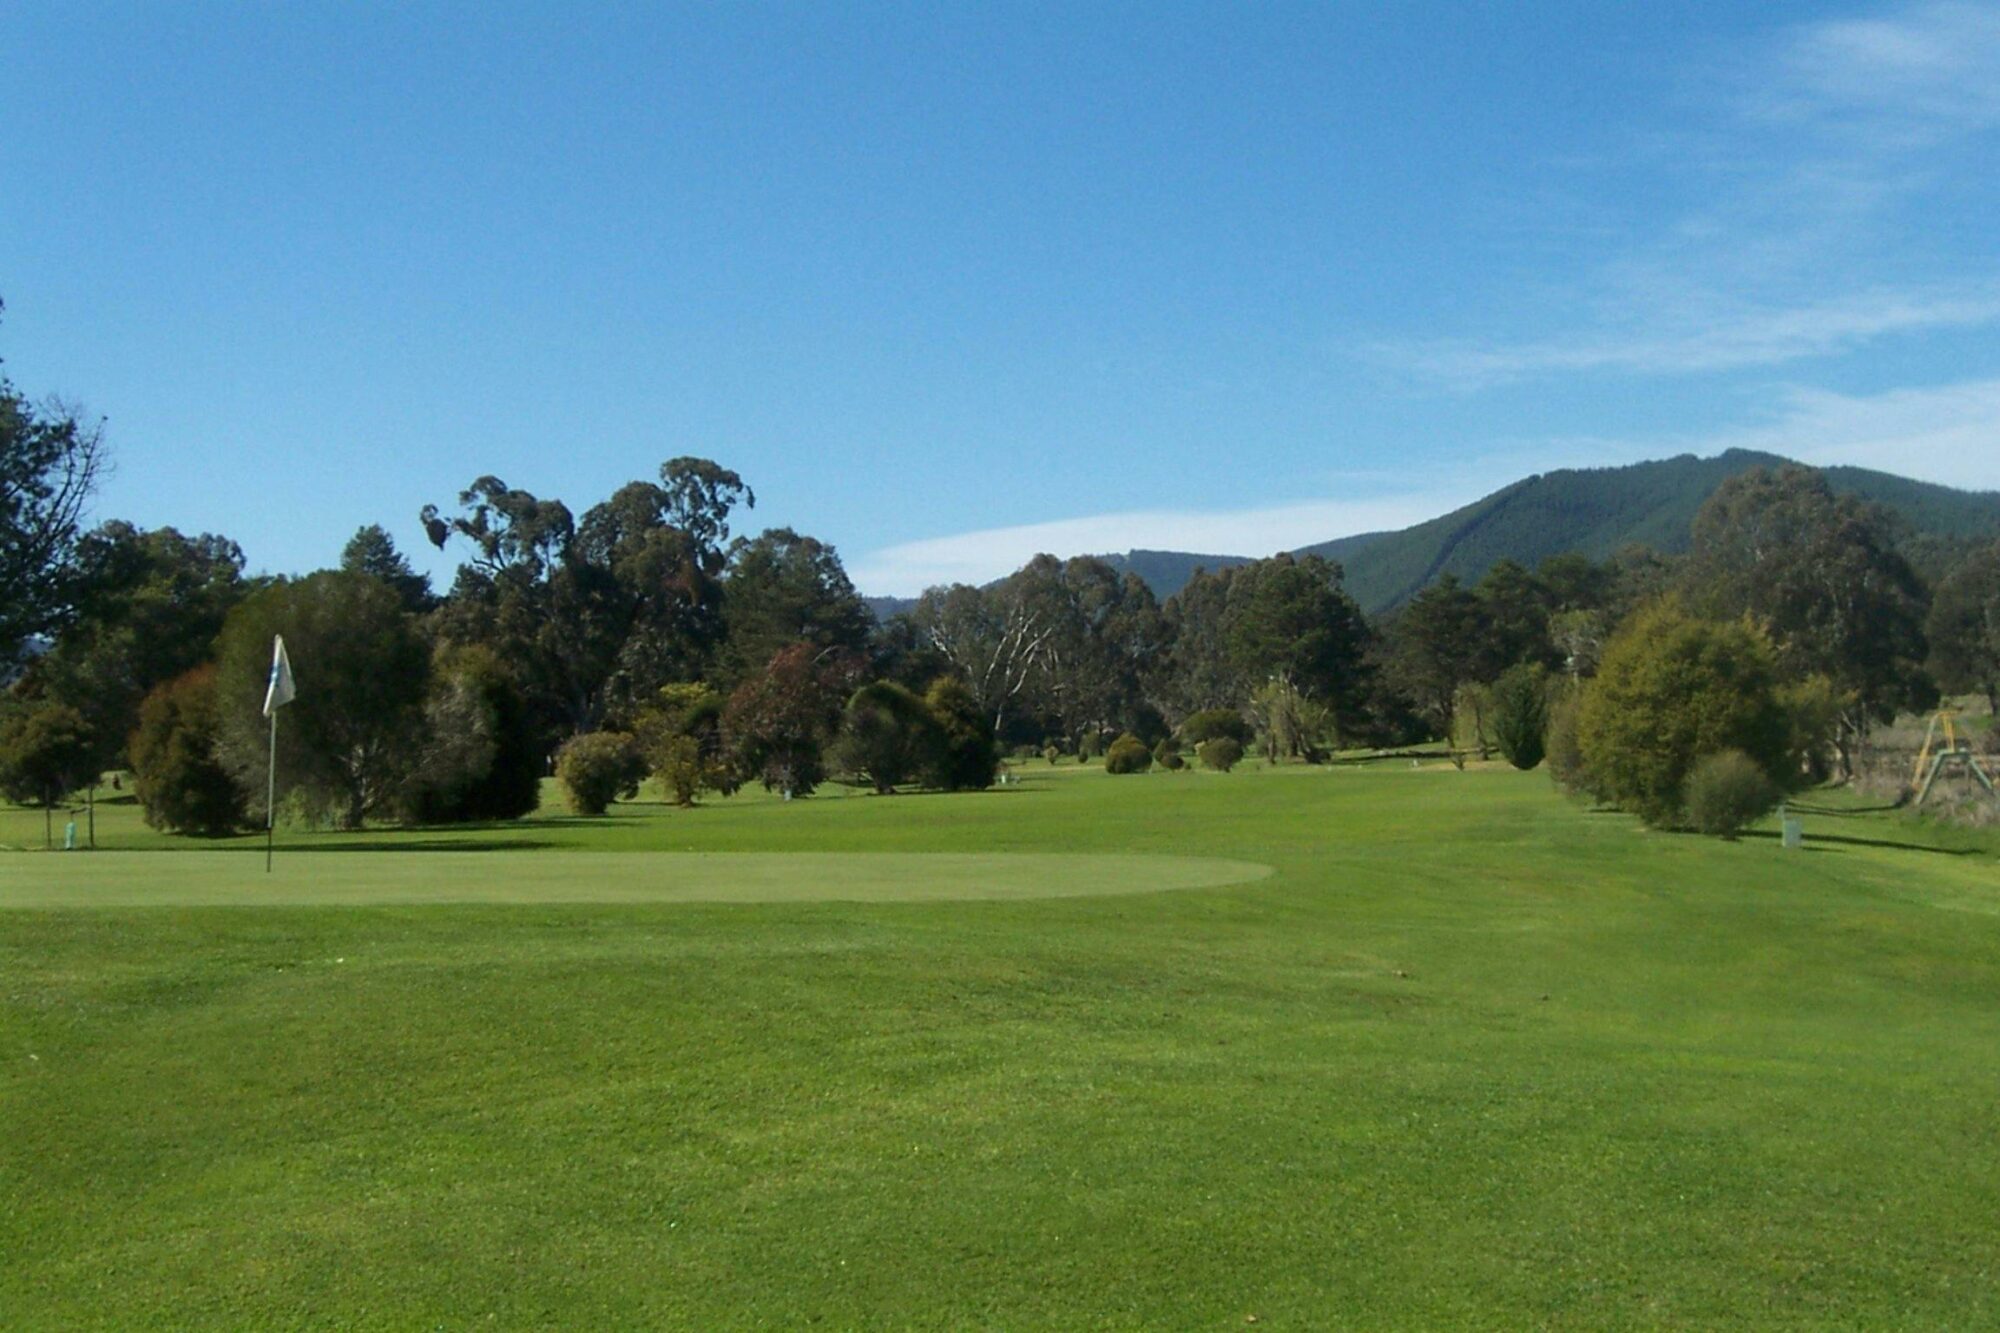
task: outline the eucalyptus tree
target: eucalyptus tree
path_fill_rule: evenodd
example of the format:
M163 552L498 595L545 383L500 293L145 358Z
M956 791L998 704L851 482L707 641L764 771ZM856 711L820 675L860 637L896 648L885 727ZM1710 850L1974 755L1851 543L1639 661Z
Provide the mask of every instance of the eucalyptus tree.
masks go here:
M1847 701L1836 741L1844 768L1851 768L1853 748L1874 723L1889 721L1901 709L1928 706L1936 692L1923 666L1928 653L1924 632L1928 592L1895 545L1888 512L1851 496L1835 496L1821 472L1790 466L1779 470L1755 469L1725 481L1696 514L1682 586L1690 606L1714 617L1748 616L1770 629L1782 673L1795 681L1824 674Z
M264 800L269 726L261 712L274 635L284 635L298 691L278 730L277 770L280 790L294 794L307 813L352 829L367 819L398 815L409 780L421 760L426 739L424 717L431 672L430 651L393 590L369 575L327 570L297 581L276 583L249 597L231 613L218 642L216 681L218 756L261 813Z
M1247 687L1253 691L1272 681L1285 681L1306 700L1331 711L1336 728L1354 729L1362 720L1370 670L1366 656L1372 633L1357 603L1343 590L1341 566L1316 555L1297 557L1286 554L1239 568L1233 582L1223 640L1230 664Z
M1947 689L1984 694L1990 711L2000 715L2000 541L1969 554L1938 582L1927 622L1932 668Z
M1216 570L1197 569L1184 586L1166 601L1162 612L1169 644L1160 692L1169 713L1182 718L1208 710L1240 708L1248 695L1228 653L1229 599L1237 575L1235 566Z
M1421 590L1388 626L1387 663L1399 686L1415 703L1418 710L1437 735L1451 736L1460 688L1481 680L1487 657L1488 610L1484 601L1448 574Z
M1102 560L1086 556L1063 561L1041 554L1004 582L999 592L1027 607L1047 633L1024 694L1028 706L1071 740L1098 731L1143 731L1152 737L1165 730L1149 700L1166 651L1168 629L1153 592L1137 574L1121 573Z
M1343 730L1355 727L1362 718L1373 672L1368 651L1373 634L1357 604L1345 590L1341 566L1317 555L1285 555L1220 570L1197 572L1163 609L1167 667L1159 692L1173 713L1184 716L1210 709L1243 707L1270 682L1280 679L1301 696L1331 710Z
M0 673L22 661L35 641L59 627L74 608L79 579L77 544L86 505L107 463L101 422L90 422L75 407L53 398L37 405L20 395L9 381L0 376Z
M1032 595L1032 584L1014 578L986 590L963 584L927 589L909 615L911 623L964 681L996 732L1037 679L1059 628L1044 600Z
M116 767L126 759L126 741L138 723L140 705L149 692L212 659L216 638L229 612L259 585L243 576L243 555L234 541L210 533L189 537L170 527L148 531L114 520L87 533L76 543L74 615L48 652L36 659L27 671L30 689L76 708L86 719L96 743L99 767Z
M746 677L787 644L801 642L854 654L866 649L875 627L872 614L854 588L832 546L788 528L778 528L732 543L722 584L723 635L718 656L718 679L727 686Z
M721 583L730 514L737 504L754 505L754 495L737 474L706 459L674 458L661 466L659 483L634 480L576 520L567 506L484 476L459 496L462 513L447 520L434 505L420 515L432 540L442 548L455 535L472 550L433 626L445 640L484 643L520 666L549 740L596 730L612 713L627 714L646 705L662 684L696 678L709 664L723 636Z

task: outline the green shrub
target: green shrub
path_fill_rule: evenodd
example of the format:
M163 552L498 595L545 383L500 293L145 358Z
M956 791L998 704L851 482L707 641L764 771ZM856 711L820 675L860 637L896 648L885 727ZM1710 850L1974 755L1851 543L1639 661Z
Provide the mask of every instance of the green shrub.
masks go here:
M1601 799L1598 788L1592 781L1584 759L1579 735L1580 692L1572 689L1558 696L1549 706L1545 738L1545 757L1549 773L1558 786L1569 795L1591 799Z
M53 807L66 795L96 780L93 759L96 753L87 721L78 710L59 703L43 701L8 706L0 716L0 794L19 804ZM10 704L5 696L0 696L0 704Z
M1338 745L1333 711L1305 694L1289 677L1279 676L1267 682L1252 694L1252 707L1261 724L1260 738L1267 758L1274 763L1294 758L1310 763L1322 763L1326 757L1321 743L1329 740Z
M1619 805L1659 827L1679 821L1685 784L1698 758L1728 749L1742 750L1768 775L1786 774L1791 760L1792 721L1778 695L1775 654L1767 635L1746 621L1714 622L1693 618L1671 600L1632 615L1605 648L1599 672L1584 692L1578 722L1578 744L1592 784Z
M1234 737L1218 736L1197 746L1197 756L1205 767L1218 772L1229 772L1241 759L1244 752L1244 745Z
M614 799L633 797L646 771L645 760L633 736L620 732L595 732L571 738L559 751L556 774L565 789L571 809L579 815L602 815Z
M637 713L632 732L646 765L667 798L680 807L693 807L700 792L710 791L729 796L741 783L726 759L719 721L726 702L719 692L702 683L673 683L660 688L655 704Z
M1154 762L1170 772L1183 768L1185 762L1182 755L1180 743L1176 738L1169 736L1161 739L1154 747L1152 752Z
M966 683L955 676L943 676L932 682L923 701L938 734L926 772L927 784L949 791L980 790L993 786L999 766L992 718L977 702Z
M1701 757L1690 771L1684 790L1683 810L1686 823L1697 832L1733 839L1739 831L1770 811L1778 801L1780 792L1761 766L1740 750L1731 749Z
M1827 676L1817 674L1781 688L1778 695L1790 721L1790 757L1786 769L1787 780L1797 774L1796 785L1810 785L1827 779L1832 772L1843 715L1856 701L1852 693L1838 688Z
M214 667L205 665L151 691L140 706L138 725L130 741L135 793L143 809L146 823L155 829L205 836L223 836L247 822L243 794L215 756L218 721Z
M1545 754L1549 712L1549 684L1546 671L1539 663L1521 663L1504 672L1491 688L1489 698L1489 728L1502 755L1518 770L1531 770L1542 762Z
M1250 723L1233 708L1215 708L1193 713L1183 721L1178 734L1184 743L1197 747L1204 742L1221 737L1232 739L1242 746L1248 746L1253 735Z
M677 734L648 736L641 744L646 762L664 795L680 808L693 807L699 793L707 783L708 765L704 760L699 742L693 737Z
M1145 744L1135 736L1127 733L1115 740L1106 752L1106 772L1113 774L1128 774L1145 772L1153 762L1152 754Z
M406 779L398 814L406 821L426 824L513 819L532 812L539 805L540 779L546 767L545 753L517 677L491 649L477 644L443 648L433 656L431 684L424 708L424 739Z
M1062 752L1058 746L1052 743L1044 747L1041 752L1042 757L1052 766L1056 764L1061 756Z
M943 743L942 729L923 699L895 681L878 681L859 688L848 701L842 717L842 732L836 747L836 759L846 770L865 776L878 794L887 794L922 773L938 771L939 748Z

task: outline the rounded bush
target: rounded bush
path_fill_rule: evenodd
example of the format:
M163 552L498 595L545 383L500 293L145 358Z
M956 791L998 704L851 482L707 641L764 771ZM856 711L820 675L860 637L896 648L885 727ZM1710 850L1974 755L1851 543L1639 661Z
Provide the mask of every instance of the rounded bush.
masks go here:
M564 744L558 755L556 774L565 789L572 810L579 815L602 815L614 799L636 794L637 785L645 775L645 761L633 737L622 732L596 732L575 737Z
M1160 740L1152 751L1154 762L1166 770L1173 771L1183 768L1185 762L1182 755L1179 741L1170 736Z
M842 734L834 749L837 760L848 772L864 775L878 794L889 794L897 786L940 766L943 732L937 720L919 696L894 681L878 681L858 688L847 703L842 720Z
M246 824L247 817L242 793L214 755L218 723L214 666L203 666L153 690L140 706L139 724L130 741L135 791L149 827L181 833L220 837Z
M1150 768L1153 761L1152 753L1144 743L1136 737L1128 733L1115 740L1106 752L1106 772L1114 774L1127 774L1143 772Z
M1253 735L1251 725L1234 708L1215 708L1193 713L1183 721L1179 730L1179 737L1187 744L1197 746L1206 741L1224 737L1235 740L1239 745L1249 745Z
M1578 744L1589 782L1606 797L1655 826L1672 827L1680 821L1688 778L1699 758L1734 748L1748 754L1767 775L1784 774L1792 751L1793 724L1779 695L1776 653L1768 634L1750 621L1716 622L1697 619L1670 598L1631 615L1605 648L1597 675L1583 691L1576 721Z
M966 683L954 676L943 676L933 682L926 694L924 703L939 731L928 784L948 791L981 790L991 787L998 776L999 766L992 719L977 703Z
M1697 832L1733 839L1742 829L1770 811L1780 798L1777 786L1754 760L1740 750L1731 749L1704 756L1693 765L1685 784L1683 805L1686 824Z
M1241 760L1244 751L1242 743L1229 736L1219 736L1198 745L1196 754L1204 766L1217 772L1228 772Z

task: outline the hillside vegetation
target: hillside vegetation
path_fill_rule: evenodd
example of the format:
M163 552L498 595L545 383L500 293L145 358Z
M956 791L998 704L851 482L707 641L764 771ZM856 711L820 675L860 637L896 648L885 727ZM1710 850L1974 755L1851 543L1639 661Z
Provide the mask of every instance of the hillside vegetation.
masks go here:
M1524 478L1455 511L1402 530L1351 535L1303 547L1296 554L1318 554L1343 565L1346 588L1370 615L1398 607L1426 584L1447 573L1471 583L1504 558L1532 567L1549 556L1575 551L1599 560L1628 545L1642 545L1668 555L1687 550L1693 514L1724 480L1757 467L1780 467L1790 461L1769 453L1732 449L1710 459L1687 455L1617 467L1557 470ZM2000 493L1964 491L1862 468L1832 467L1822 470L1836 494L1852 494L1887 506L1916 533L1955 538L1973 538L2000 533ZM1247 564L1249 557L1137 549L1098 557L1119 571L1137 573L1162 601L1179 591L1198 568L1215 570ZM882 620L914 607L915 599L869 598Z
M1778 468L1788 461L1766 453L1732 449L1714 458L1680 457L1613 468L1560 470L1523 479L1456 511L1397 532L1357 535L1303 548L1342 563L1349 592L1371 615L1400 605L1444 573L1472 582L1504 558L1532 567L1551 556L1574 551L1598 560L1635 543L1669 555L1687 551L1694 514L1723 481L1757 467ZM1822 469L1832 491L1884 504L1916 532L1947 537L1975 537L2000 532L2000 494L1967 492L1861 468L1837 467Z

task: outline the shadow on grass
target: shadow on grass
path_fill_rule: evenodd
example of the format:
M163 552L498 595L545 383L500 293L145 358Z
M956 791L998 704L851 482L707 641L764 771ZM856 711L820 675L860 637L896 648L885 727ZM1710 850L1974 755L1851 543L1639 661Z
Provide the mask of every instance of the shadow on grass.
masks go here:
M965 789L954 791L931 788L899 788L889 793L878 793L871 790L862 791L862 796L871 799L893 798L898 801L940 799L963 799L1001 795L1045 793L1050 789L1024 781L978 789Z
M541 839L498 839L383 838L298 845L278 850L318 853L371 852L452 852L529 851L554 849L566 845Z
M1805 837L1805 849L1811 850L1815 844L1829 844L1868 847L1959 857L1975 855L1975 850L1967 848L1950 848L1920 843L1834 834L1808 833ZM1738 835L1741 839L1779 840L1781 832L1773 830L1749 830Z
M360 835L352 838L329 837L326 841L279 844L274 853L280 858L297 854L325 854L387 852L446 852L535 851L561 848L567 844L541 839L458 839L411 837L389 837ZM166 854L194 850L263 855L266 846L261 839L245 838L224 843L204 843L191 840L188 844L137 848L132 851Z
M1896 812L1904 807L1898 802L1861 806L1835 807L1789 800L1785 806L1793 813L1835 818L1856 817Z
M301 845L287 850L321 853L400 851L413 852L452 852L535 851L561 848L567 844L541 839L467 839L385 838Z

